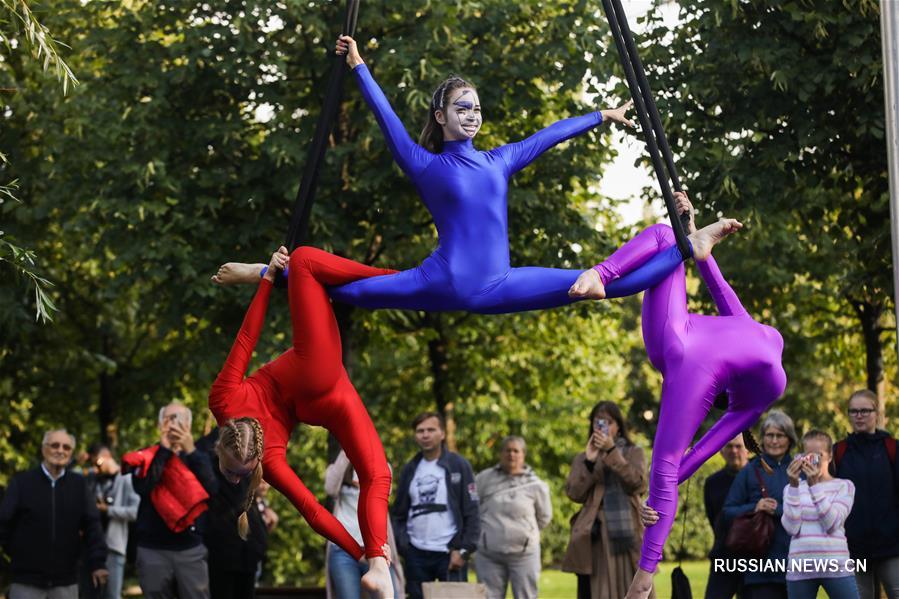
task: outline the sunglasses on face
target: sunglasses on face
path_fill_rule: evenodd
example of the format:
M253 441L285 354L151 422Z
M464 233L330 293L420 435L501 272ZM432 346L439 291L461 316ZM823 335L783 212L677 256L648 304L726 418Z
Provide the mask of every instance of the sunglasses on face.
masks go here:
M849 409L847 413L851 416L868 416L877 411L874 409L866 408L868 409Z
M47 443L46 446L54 450L59 450L60 448L65 451L68 452L72 451L73 447L72 445L59 442L53 442L51 443Z

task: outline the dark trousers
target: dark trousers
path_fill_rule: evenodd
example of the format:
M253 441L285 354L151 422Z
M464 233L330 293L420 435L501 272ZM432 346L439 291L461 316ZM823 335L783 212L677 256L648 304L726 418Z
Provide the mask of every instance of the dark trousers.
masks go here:
M436 580L443 581L467 581L467 566L457 571L449 572L450 553L446 552L437 552L420 550L410 545L405 557L406 588L408 599L423 599L422 583Z
M212 599L253 599L255 596L255 572L242 572L216 568L210 563L209 571L210 595Z
M742 591L743 587L744 574L737 572L732 573L726 572L717 572L711 566L705 593L705 599L731 599L735 595L741 599L745 599Z
M743 589L743 599L788 599L786 583L772 583L745 585Z

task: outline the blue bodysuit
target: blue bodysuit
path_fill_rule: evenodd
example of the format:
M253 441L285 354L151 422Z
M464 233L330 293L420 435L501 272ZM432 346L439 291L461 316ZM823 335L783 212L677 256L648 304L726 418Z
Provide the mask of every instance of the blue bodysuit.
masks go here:
M395 308L432 311L468 311L478 313L505 313L558 307L579 301L568 296L568 290L583 270L531 267L511 268L509 255L507 195L509 178L555 145L600 125L603 119L599 112L560 121L523 140L485 152L476 150L470 140L445 142L442 153L435 154L414 143L366 66L362 64L354 69L365 100L373 112L396 162L413 183L431 214L438 232L438 247L420 266L394 274L373 277L330 288L329 293L334 300L368 308ZM607 297L623 297L651 287L662 280L683 262L683 258L675 246L657 254L635 271L605 287Z

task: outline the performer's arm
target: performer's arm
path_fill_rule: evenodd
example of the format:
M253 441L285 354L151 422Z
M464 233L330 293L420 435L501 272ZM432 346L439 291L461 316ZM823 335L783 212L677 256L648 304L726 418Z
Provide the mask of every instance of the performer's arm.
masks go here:
M402 170L413 180L425 169L435 156L414 142L391 106L385 95L373 78L366 65L362 62L353 69L362 94L366 102L372 111L376 119L393 157Z
M518 142L499 147L493 152L501 157L507 165L507 174L510 176L526 167L543 153L558 144L571 138L582 134L599 125L604 121L600 110L585 115L566 119L557 122Z
M720 315L725 316L738 316L748 314L734 291L723 276L714 258L710 256L705 260L697 260L696 263L701 276L715 303Z

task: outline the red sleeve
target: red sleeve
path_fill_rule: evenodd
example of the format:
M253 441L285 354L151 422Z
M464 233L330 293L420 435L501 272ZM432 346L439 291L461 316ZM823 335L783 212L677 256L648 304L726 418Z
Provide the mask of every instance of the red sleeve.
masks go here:
M229 354L218 376L212 386L209 398L209 407L218 419L219 415L226 407L222 404L228 396L230 391L239 387L243 382L249 363L263 327L270 293L273 286L271 282L262 277L256 293L251 303Z

